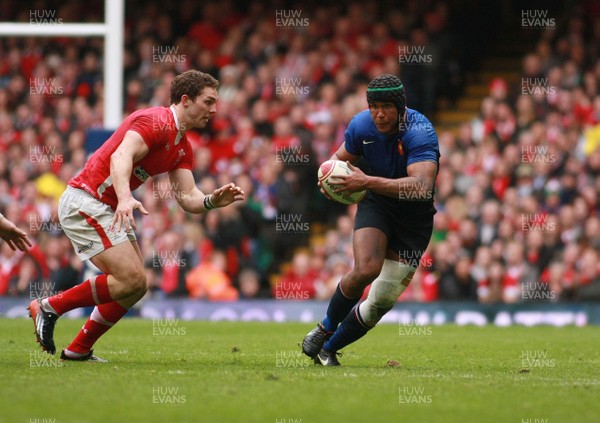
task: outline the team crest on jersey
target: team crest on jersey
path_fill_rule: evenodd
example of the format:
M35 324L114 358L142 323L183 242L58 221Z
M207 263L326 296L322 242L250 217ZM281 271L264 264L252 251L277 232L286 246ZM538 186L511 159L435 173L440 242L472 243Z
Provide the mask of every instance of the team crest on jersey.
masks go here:
M150 176L143 167L139 166L138 166L134 168L133 173L135 176L143 182L145 182Z
M402 156L404 155L403 145L402 143L402 139L398 139L397 146L398 153Z

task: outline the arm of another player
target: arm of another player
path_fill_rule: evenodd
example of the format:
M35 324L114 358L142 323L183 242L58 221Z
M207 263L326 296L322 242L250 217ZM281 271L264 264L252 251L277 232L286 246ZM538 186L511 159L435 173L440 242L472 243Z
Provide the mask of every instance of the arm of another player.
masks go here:
M7 219L0 213L0 238L6 242L13 251L17 248L22 251L26 251L28 247L32 247L31 241L27 238L27 234L16 226L14 223Z
M378 194L397 199L402 197L414 199L431 199L438 169L437 163L424 161L414 163L407 167L408 176L403 178L393 179L371 176L365 174L358 168L348 162L348 167L354 171L351 175L336 177L337 192L355 192L365 190L369 190Z
M232 183L223 186L215 190L207 196L198 189L195 183L192 172L189 169L179 168L169 172L171 187L179 204L186 212L193 213L201 213L212 209L205 206L205 197L208 197L207 202L215 208L224 207L236 201L242 201L245 194L241 188Z
M110 173L112 181L118 201L117 208L109 230L115 229L119 231L124 227L127 233L132 228L137 230L133 214L133 209L138 209L144 214L149 214L141 203L133 197L130 187L130 181L133 169L133 163L137 162L148 154L149 149L141 135L134 131L127 131L122 142L111 156L110 163Z

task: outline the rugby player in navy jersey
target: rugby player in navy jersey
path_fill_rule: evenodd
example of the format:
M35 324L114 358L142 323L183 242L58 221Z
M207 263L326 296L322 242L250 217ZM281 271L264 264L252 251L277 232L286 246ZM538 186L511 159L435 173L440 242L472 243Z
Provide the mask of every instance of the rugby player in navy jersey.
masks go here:
M354 268L343 277L329 303L325 318L304 339L302 345L303 352L314 360L315 364L327 366L340 366L336 352L360 338L373 328L392 307L411 281L431 237L435 211L433 196L439 161L438 138L429 120L417 111L407 108L404 87L400 79L393 75L385 74L372 79L367 88L368 109L354 116L345 133L345 141L330 159L348 161L354 173L339 178L336 182L338 192L369 191L364 200L358 204L353 237ZM365 289L371 283L371 288L365 301L358 303ZM360 161L365 173L353 165Z

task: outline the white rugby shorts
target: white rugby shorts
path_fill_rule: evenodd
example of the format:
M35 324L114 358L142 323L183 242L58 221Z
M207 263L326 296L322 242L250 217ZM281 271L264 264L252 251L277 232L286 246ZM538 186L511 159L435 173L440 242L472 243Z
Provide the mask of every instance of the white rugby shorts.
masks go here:
M126 241L137 241L133 229L128 234L123 228L120 232L107 230L114 219L114 212L110 206L98 200L84 190L68 186L59 201L58 208L59 220L63 231L69 238L78 257L83 261L91 258L108 248Z

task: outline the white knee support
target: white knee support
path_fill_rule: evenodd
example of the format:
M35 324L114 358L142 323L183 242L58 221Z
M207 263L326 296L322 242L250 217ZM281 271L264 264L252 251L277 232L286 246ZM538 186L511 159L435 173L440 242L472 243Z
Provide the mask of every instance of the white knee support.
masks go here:
M367 299L359 305L358 311L364 323L370 327L374 327L379 321L393 306L398 298L404 291L411 281L416 269L404 263L389 259L385 259L380 274L372 284Z

